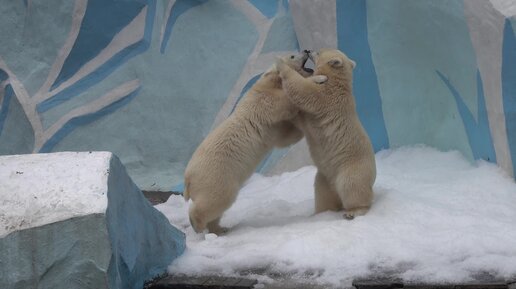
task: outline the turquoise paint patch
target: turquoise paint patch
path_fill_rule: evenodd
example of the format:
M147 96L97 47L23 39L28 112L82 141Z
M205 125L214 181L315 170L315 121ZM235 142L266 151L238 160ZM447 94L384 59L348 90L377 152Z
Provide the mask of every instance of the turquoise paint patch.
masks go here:
M88 89L95 84L106 78L110 74L127 61L132 58L148 49L153 28L154 18L156 7L155 8L156 0L149 2L146 18L145 30L143 39L125 48L116 54L110 59L104 63L98 68L69 87L37 105L37 111L41 113L46 111L78 95Z
M12 96L14 95L14 91L12 89L11 85L7 85L4 89L3 94L3 98L0 98L2 101L0 104L0 137L2 134L2 132L5 121L7 117ZM0 73L2 72L4 71L0 71ZM0 80L1 82L1 77Z
M112 113L132 100L138 93L141 89L137 89L137 90L131 93L117 101L107 106L96 112L72 118L66 123L46 142L43 145L39 152L42 153L51 152L55 145L68 135L71 131L75 129L79 126L82 126L95 121L100 118L108 114Z
M62 83L71 77L85 64L96 56L112 41L113 37L117 34L135 18L145 6L137 1L94 0L88 0L86 9L79 33L71 51L64 63L62 68L51 89L54 89Z
M208 0L177 0L171 9L171 12L164 31L163 41L161 44L160 53L164 53L168 43L173 27L177 20L179 16L183 14L189 9L199 5L203 4Z
M14 93L11 85L6 85L4 97L2 102L2 106L0 109L0 155L22 154L31 153L33 149L34 141L34 132L30 123L22 107Z
M382 108L382 100L380 96L375 68L372 61L368 38L367 13L365 0L337 0L337 26L338 48L345 53L352 59L357 62L357 66L353 72L353 91L355 98L357 111L360 119L371 140L375 151L378 151L389 147L389 141L385 125Z
M7 117L8 107L9 107L10 99L11 98L13 94L12 87L9 85L4 88L4 91L0 92L0 135L1 135L3 127L4 122ZM8 77L7 73L3 70L0 69L0 82L1 82L7 79Z
M413 1L391 0L389 1L367 1L367 15L372 56L376 69L386 127L388 132L390 145L395 146L423 143L444 150L458 150L471 160L473 156L464 125L460 116L454 99L449 96L449 91L434 71L438 70L447 76L461 95L464 102L476 118L477 112L477 93L475 83L477 70L476 59L464 13L463 0L445 1ZM362 64L358 61L357 68Z
M1 82L7 79L8 77L7 73L3 70L1 68L0 70L0 82Z
M292 18L289 13L287 15L275 18L263 46L261 53L265 53L277 51L299 51L299 46L296 34L295 33Z
M249 0L250 3L254 6L265 16L270 19L276 15L278 7L278 0Z
M496 157L493 145L492 137L490 132L483 88L480 72L477 71L477 91L478 97L477 101L478 105L478 112L476 118L466 105L461 95L444 75L438 71L436 72L450 91L455 100L465 128L473 155L474 159L482 159L496 163Z
M502 93L505 118L507 135L512 161L513 168L516 170L516 36L510 22L506 19L504 30L504 35L502 51Z

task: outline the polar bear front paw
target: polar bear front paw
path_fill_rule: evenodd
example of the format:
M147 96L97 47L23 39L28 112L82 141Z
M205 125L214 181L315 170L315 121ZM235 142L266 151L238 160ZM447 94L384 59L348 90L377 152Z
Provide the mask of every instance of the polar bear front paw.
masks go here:
M217 234L215 235L220 236L226 234L229 230L229 228L223 227L218 224L213 224L211 223L207 226L209 233Z
M288 65L286 63L282 58L278 57L276 60L276 61L275 65L278 72L280 72L286 69L287 69Z
M368 212L369 208L370 207L361 207L354 209L346 210L344 214L343 213L343 218L347 220L353 220L356 216L360 216L364 215Z
M326 82L328 79L328 77L324 75L314 75L316 76L312 76L311 78L314 82L318 84L322 84Z

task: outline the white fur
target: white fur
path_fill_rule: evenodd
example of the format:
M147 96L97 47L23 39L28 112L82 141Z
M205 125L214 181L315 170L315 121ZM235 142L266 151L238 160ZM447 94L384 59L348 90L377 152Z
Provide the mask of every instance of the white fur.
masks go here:
M192 226L196 232L202 232L206 227L212 233L222 234L226 229L219 227L219 222L225 210L229 208L235 200L238 192L243 184L251 175L261 160L274 146L283 147L299 141L303 136L302 132L289 121L298 115L298 109L292 105L282 88L281 79L274 64L251 88L230 117L210 133L197 149L193 155L185 171L185 189L184 196L186 200L192 199L193 203L189 210L189 215ZM301 73L306 73L301 69L309 56L305 54L293 57L285 57L283 60Z
M350 219L357 215L362 215L366 213L372 203L373 195L372 187L376 176L376 169L374 153L370 140L362 126L356 112L354 98L352 94L352 71L355 64L341 52L337 50L321 50L321 52L312 54L312 58L315 63L314 77L321 75L327 76L327 81L321 84L315 84L302 77L280 60L277 65L287 95L294 105L298 107L300 112L296 122L303 132L307 140L312 158L318 169L315 181L315 212L321 212L327 210L346 210L345 217Z

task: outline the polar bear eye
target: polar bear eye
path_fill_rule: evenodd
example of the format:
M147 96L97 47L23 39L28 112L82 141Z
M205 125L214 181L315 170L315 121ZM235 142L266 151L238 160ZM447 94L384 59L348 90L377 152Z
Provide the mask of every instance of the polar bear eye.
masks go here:
M295 57L296 56L292 55L291 54L290 59L294 59Z

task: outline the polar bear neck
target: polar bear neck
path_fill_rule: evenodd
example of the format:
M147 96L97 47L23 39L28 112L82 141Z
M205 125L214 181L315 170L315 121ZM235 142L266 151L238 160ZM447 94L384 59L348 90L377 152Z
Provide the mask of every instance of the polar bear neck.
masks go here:
M282 86L282 82L278 72L269 72L268 74L258 80L255 84L253 89L257 91L268 91L272 88L280 88L280 90Z
M337 74L335 73L328 76L328 81L322 85L323 87L321 93L323 94L322 97L325 95L333 96L334 95L339 95L340 97L329 97L325 100L330 104L327 107L328 111L339 110L341 111L344 110L343 115L347 118L356 116L356 104L353 93L352 76Z

